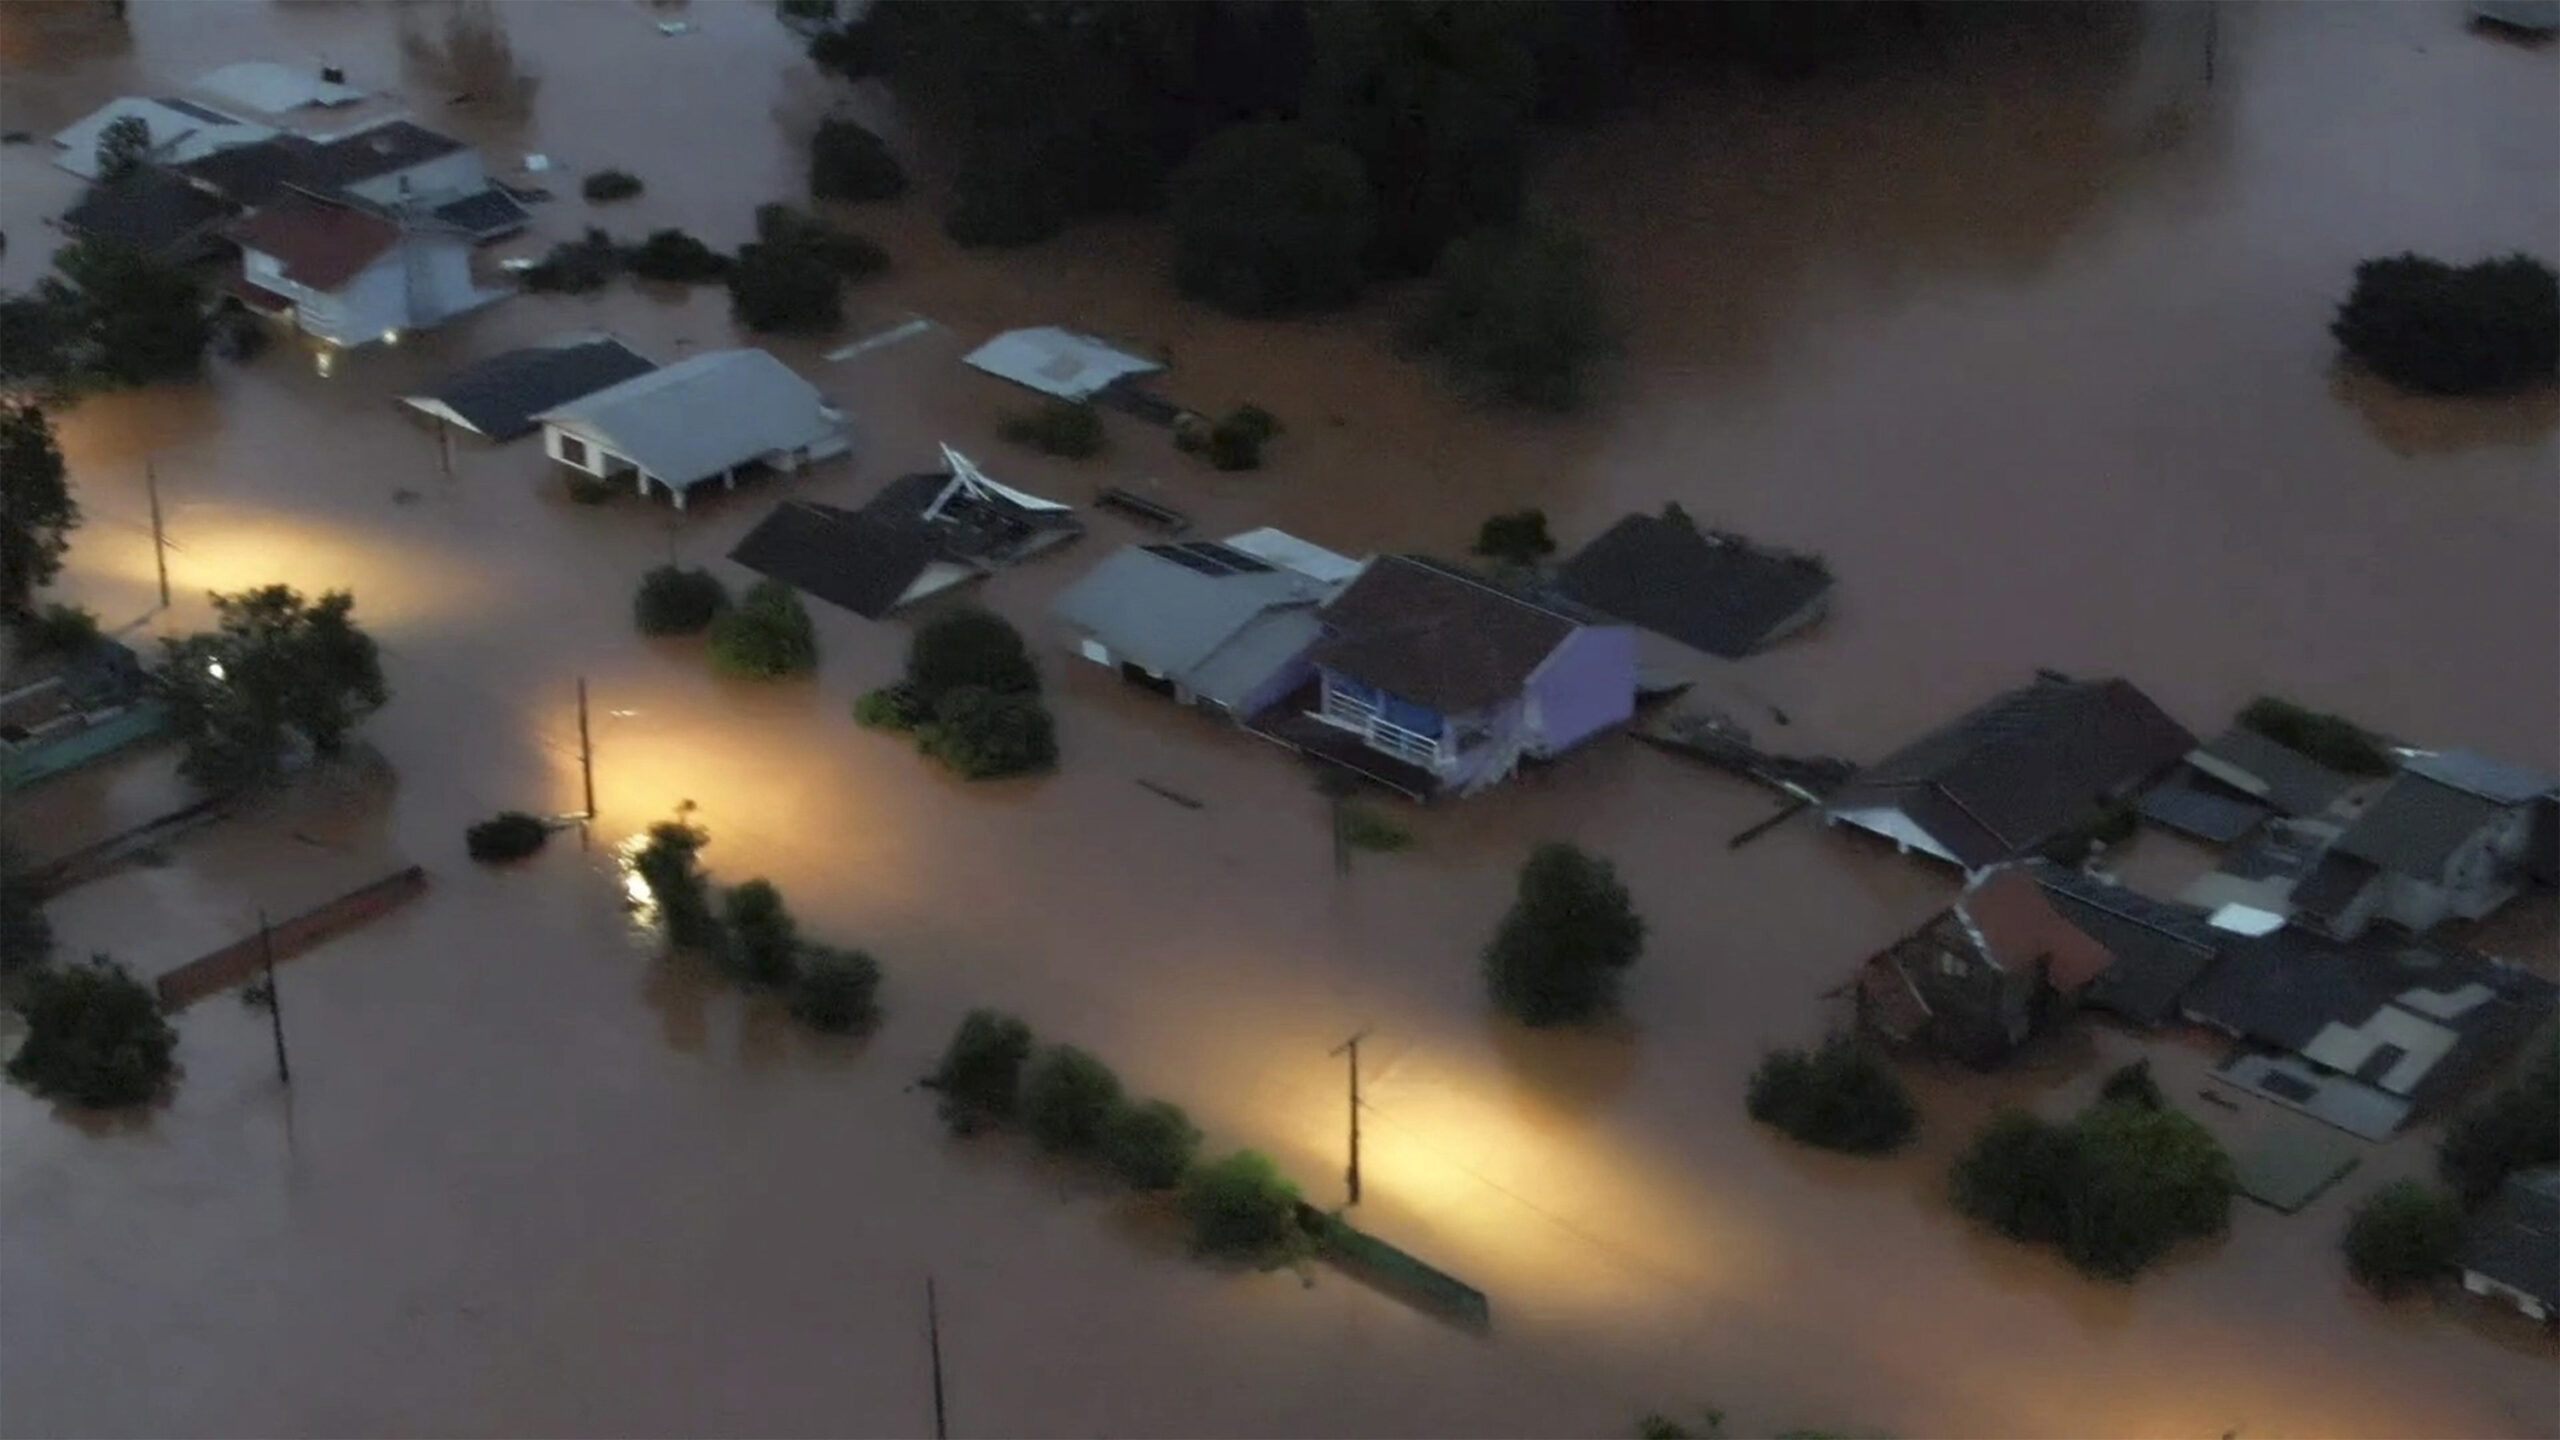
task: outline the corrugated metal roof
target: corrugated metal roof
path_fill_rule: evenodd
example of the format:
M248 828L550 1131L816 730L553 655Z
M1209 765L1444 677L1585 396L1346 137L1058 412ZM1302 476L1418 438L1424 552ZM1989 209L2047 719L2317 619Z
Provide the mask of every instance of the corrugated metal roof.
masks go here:
M2414 754L2405 761L2404 769L2465 793L2503 805L2519 805L2560 791L2560 782L2547 775L2465 751L2443 751Z
M1739 536L1705 529L1676 517L1637 514L1624 517L1564 564L1557 583L1563 592L1586 606L1714 655L1739 659L1764 646L1775 634L1824 601L1834 582L1820 563L1751 544Z
M53 144L61 151L54 164L85 179L98 179L97 148L100 135L116 120L133 116L144 121L155 160L172 165L184 164L230 147L257 142L276 135L272 128L243 121L230 122L208 119L197 106L182 110L170 102L142 97L120 97L54 135Z
M777 358L758 349L705 352L536 415L537 421L559 426L624 457L667 485L682 489L769 454L842 442L843 430L818 390Z
M2339 839L2336 849L2395 873L2430 879L2440 878L2447 860L2468 840L2507 807L2498 803L2438 782L2414 771L2403 771Z
M1123 377L1161 370L1161 364L1119 350L1094 337L1059 327L1036 327L1008 331L996 336L965 356L963 362L984 372L1068 401L1081 401Z
M1400 698L1449 715L1465 714L1520 694L1532 674L1583 622L1560 607L1521 597L1459 568L1411 556L1377 556L1324 609L1329 638L1317 649L1317 663Z
M1205 691L1189 678L1266 612L1287 606L1311 611L1324 592L1314 581L1286 570L1270 570L1214 575L1135 545L1115 553L1057 597L1050 607L1053 616L1100 641L1118 657ZM1234 675L1222 671L1216 678L1221 691L1234 688ZM1226 670L1243 666L1249 657L1239 653ZM1268 632L1272 644L1291 631Z
M1264 527L1227 537L1223 544L1328 584L1338 584L1356 576L1360 567L1359 562L1276 528Z
M323 77L318 66L292 67L269 61L245 61L221 67L197 77L188 87L219 103L229 104L262 115L277 116L293 110L310 107L329 108L357 103L367 98L367 92Z
M653 370L654 362L611 337L591 336L500 353L442 380L432 392L402 398L419 409L432 400L469 428L494 440L510 440L539 428L534 416Z
M2495 1198L2471 1226L2461 1267L2541 1300L2546 1306L2560 1307L2560 1167L2547 1166L2510 1175Z
M2190 761L2217 781L2252 794L2291 816L2315 816L2325 813L2358 782L2255 731L2235 726L2202 747Z

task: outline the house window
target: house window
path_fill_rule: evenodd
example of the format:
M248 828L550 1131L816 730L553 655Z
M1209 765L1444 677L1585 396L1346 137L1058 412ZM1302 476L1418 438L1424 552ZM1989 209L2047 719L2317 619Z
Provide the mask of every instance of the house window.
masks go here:
M562 460L583 469L591 467L589 452L584 442L576 438L564 435L559 438L559 455Z
M1939 968L1942 974L1949 976L1962 976L1968 968L1962 956L1955 950L1942 948L1938 953Z

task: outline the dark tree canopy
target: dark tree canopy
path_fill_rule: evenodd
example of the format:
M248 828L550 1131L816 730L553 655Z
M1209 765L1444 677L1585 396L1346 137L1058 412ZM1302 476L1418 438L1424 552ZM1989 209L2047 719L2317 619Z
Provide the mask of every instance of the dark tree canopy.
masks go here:
M112 183L133 174L150 158L152 147L148 122L137 115L123 115L109 122L99 133L94 152L99 183Z
M895 199L907 192L909 181L903 167L877 135L850 119L831 117L820 123L811 142L809 186L813 199L866 202Z
M1116 1173L1133 1188L1152 1191L1173 1188L1189 1170L1202 1136L1181 1108L1165 1101L1150 1101L1123 1108L1114 1116L1103 1138L1104 1153Z
M1900 1077L1887 1062L1854 1043L1835 1040L1811 1052L1786 1048L1767 1055L1750 1079L1745 1106L1753 1119L1770 1124L1803 1143L1854 1154L1882 1154L1901 1147L1917 1131L1918 1111Z
M1176 280L1183 292L1243 316L1265 316L1338 307L1356 299L1364 281L1364 255L1373 234L1375 203L1359 157L1296 126L1268 123L1232 127L1204 142L1170 182Z
M80 508L70 493L64 463L47 415L35 406L0 406L0 623L21 623L34 614L34 593L57 576L70 532L80 522Z
M980 1009L969 1012L953 1035L930 1081L940 1091L942 1116L954 1131L965 1134L1011 1118L1019 1104L1022 1073L1034 1046L1030 1028L1018 1018L994 1010Z
M2461 1207L2453 1197L2418 1180L2404 1179L2385 1185L2354 1209L2342 1245L2352 1276L2364 1287L2385 1299L2426 1286L2453 1267L2461 1247L2465 1223Z
M1641 952L1646 927L1610 863L1561 841L1541 844L1521 868L1515 902L1482 957L1491 998L1503 1012L1533 1027L1593 1020L1614 1006L1620 977Z
M1183 1183L1179 1203L1191 1225L1195 1244L1203 1253L1242 1259L1265 1259L1284 1251L1298 1238L1297 1189L1268 1157L1253 1151L1239 1151L1194 1169Z
M635 596L635 624L641 633L653 636L691 635L708 628L728 606L728 593L717 577L705 570L668 564L647 571Z
M721 958L735 977L756 985L780 986L789 984L796 978L800 945L798 926L776 885L759 877L730 888L723 897L723 919L727 941Z
M805 946L788 1002L791 1015L823 1033L842 1034L870 1028L879 1018L878 992L880 976L878 964L867 952L839 950L822 946Z
M768 579L751 588L736 607L720 613L711 626L710 647L713 663L721 672L746 678L776 680L810 673L819 663L814 626L794 589L783 582Z
M628 248L623 257L630 272L642 279L674 283L705 283L725 278L732 261L684 230L670 228L650 232L638 246Z
M1532 508L1489 516L1482 524L1471 552L1478 556L1517 566L1533 566L1553 555L1558 548L1549 530L1548 518L1542 509Z
M1999 1114L1958 1159L1952 1175L1956 1208L2013 1239L2058 1246L2077 1268L2105 1279L2130 1279L2184 1239L2217 1235L2227 1226L2230 1195L2236 1187L2230 1160L2211 1134L2189 1116L2136 1101L2098 1102L2068 1124L2054 1124L2019 1110Z
M1123 1086L1114 1072L1098 1058L1075 1046L1050 1046L1030 1067L1023 1081L1022 1107L1030 1133L1045 1149L1082 1155L1099 1149L1124 1104Z
M1040 687L1039 674L1017 629L992 611L974 608L957 609L937 616L917 629L910 645L906 673L907 685L930 706L949 689L975 687L1002 694L1017 693L1036 694Z
M191 780L218 793L270 780L301 750L327 756L341 750L353 728L388 700L376 644L352 621L353 597L344 591L326 592L314 603L287 585L272 585L231 595L214 595L218 629L166 643L162 677L171 701L173 731L188 748L180 768Z
M1044 772L1054 767L1057 757L1054 720L1034 693L995 691L976 686L959 686L944 691L935 703L931 721L916 727L920 751L967 780L984 780Z
M842 281L837 271L810 249L759 242L743 246L725 274L734 316L743 327L758 333L798 333L831 331L843 322Z
M1408 344L1440 356L1460 389L1499 404L1565 411L1579 404L1588 391L1592 369L1611 347L1611 336L1597 258L1581 235L1550 219L1537 218L1518 226L1474 232L1446 247L1430 289L1407 334Z
M31 971L22 978L18 1007L27 1025L26 1037L7 1067L9 1077L46 1099L88 1108L115 1108L147 1103L166 1091L174 1074L175 1035L151 989L103 955L87 964Z
M86 350L84 369L106 383L133 386L197 375L211 334L204 282L192 271L163 263L126 247L83 240L58 253L54 264L69 283L68 303Z
M2539 259L2521 253L2459 267L2413 254L2364 261L2356 267L2353 287L2331 326L2333 336L2351 357L2392 384L2426 394L2459 395L2506 392L2560 380L2560 275Z
M2467 1107L2449 1123L2438 1145L2438 1173L2466 1204L2478 1205L2492 1197L2513 1172L2560 1162L2560 1039L2554 1039L2541 1051L2523 1076Z

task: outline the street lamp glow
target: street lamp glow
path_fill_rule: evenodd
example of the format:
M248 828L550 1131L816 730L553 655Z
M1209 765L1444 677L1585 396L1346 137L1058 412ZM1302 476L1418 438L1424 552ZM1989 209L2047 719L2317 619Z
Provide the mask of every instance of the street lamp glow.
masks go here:
M227 674L223 664L218 658L207 661L207 672L213 680L219 682L227 679Z

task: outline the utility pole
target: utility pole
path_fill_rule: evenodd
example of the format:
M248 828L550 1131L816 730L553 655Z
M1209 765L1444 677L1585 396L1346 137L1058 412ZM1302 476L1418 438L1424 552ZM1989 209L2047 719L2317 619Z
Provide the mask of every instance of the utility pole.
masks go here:
M156 479L156 463L146 457L146 484L156 563L160 604L163 611L171 607L172 600L166 553L166 542L162 511Z
M1370 1027L1364 1027L1331 1051L1329 1055L1347 1055L1349 1076L1348 1163L1346 1173L1348 1204L1356 1205L1361 1199L1359 1055L1359 1045L1370 1033Z
M2208 28L2205 42L2204 63L2204 76L2206 87L2210 90L2214 85L2219 25L2219 0L2207 0Z
M440 469L443 477L449 480L453 477L453 448L451 435L450 422L440 417L437 422L437 430L439 446Z
M947 1440L948 1435L944 1380L938 1321L938 1305L934 1279L929 1273L926 1280L929 1349L931 1358L934 1417L934 1434L937 1440Z
M587 847L596 809L587 684L585 677L580 676L577 683L579 739L584 808L581 819L581 839L582 849Z
M280 999L277 985L271 931L265 912L261 909L258 913L261 949L264 963L267 1010L271 1019L271 1030L280 1081L290 1087L289 1063L281 1018Z

